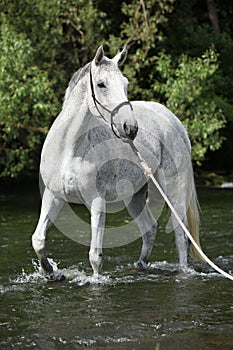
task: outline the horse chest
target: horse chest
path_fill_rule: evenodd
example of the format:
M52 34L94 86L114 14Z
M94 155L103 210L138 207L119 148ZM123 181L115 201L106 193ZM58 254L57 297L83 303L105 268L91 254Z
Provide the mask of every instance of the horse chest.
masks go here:
M99 196L106 199L106 201L113 202L126 199L131 196L141 188L145 184L146 179L141 168L134 162L124 159L119 158L106 160L106 158L101 161L96 162L94 159L84 160L79 158L69 164L69 167L66 172L64 178L64 185L66 196L74 201L76 195L79 202L81 197L83 203L91 202L93 199Z

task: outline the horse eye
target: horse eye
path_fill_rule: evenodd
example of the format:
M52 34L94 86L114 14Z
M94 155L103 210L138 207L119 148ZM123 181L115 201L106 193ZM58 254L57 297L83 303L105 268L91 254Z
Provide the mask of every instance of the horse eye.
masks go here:
M96 85L100 88L106 88L105 84L102 82L101 82Z

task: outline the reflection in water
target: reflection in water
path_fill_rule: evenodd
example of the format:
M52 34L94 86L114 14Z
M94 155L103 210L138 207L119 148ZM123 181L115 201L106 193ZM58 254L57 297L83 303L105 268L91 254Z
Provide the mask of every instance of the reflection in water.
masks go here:
M6 194L1 196L1 239L0 290L1 296L0 349L81 349L85 348L92 349L161 350L232 349L233 333L233 293L232 282L225 279L207 267L192 261L189 276L177 276L177 261L173 234L164 234L164 229L166 217L162 218L151 263L145 271L135 270L133 263L137 260L141 244L140 239L126 246L105 250L104 274L98 281L92 278L88 260L88 248L78 244L61 235L56 229L52 228L48 235L48 250L55 259L61 259L57 267L67 278L64 282L49 282L41 275L31 247L30 236L37 220L39 200L34 194L23 191L10 196ZM233 271L233 225L229 225L232 221L232 192L200 192L200 200L202 208L202 245L207 254L221 267L227 271Z

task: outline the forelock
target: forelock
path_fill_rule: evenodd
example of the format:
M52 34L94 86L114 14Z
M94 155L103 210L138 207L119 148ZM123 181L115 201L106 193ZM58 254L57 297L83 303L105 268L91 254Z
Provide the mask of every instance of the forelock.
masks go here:
M115 63L111 60L105 57L104 57L97 66L101 68L101 72L102 70L111 71L117 71L119 70Z

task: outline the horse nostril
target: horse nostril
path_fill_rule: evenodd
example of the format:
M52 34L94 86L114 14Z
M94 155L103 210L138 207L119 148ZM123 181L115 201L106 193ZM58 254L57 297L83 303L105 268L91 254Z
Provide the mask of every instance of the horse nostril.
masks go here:
M130 134L131 130L130 131L130 126L128 126L126 122L123 124L123 127L126 135L128 136Z
M134 140L137 134L138 130L138 125L136 125L131 129L130 138L132 140Z
M134 140L134 138L136 137L138 130L138 126L136 122L135 126L131 126L129 125L125 122L123 125L124 131L125 131L125 135L132 140Z

